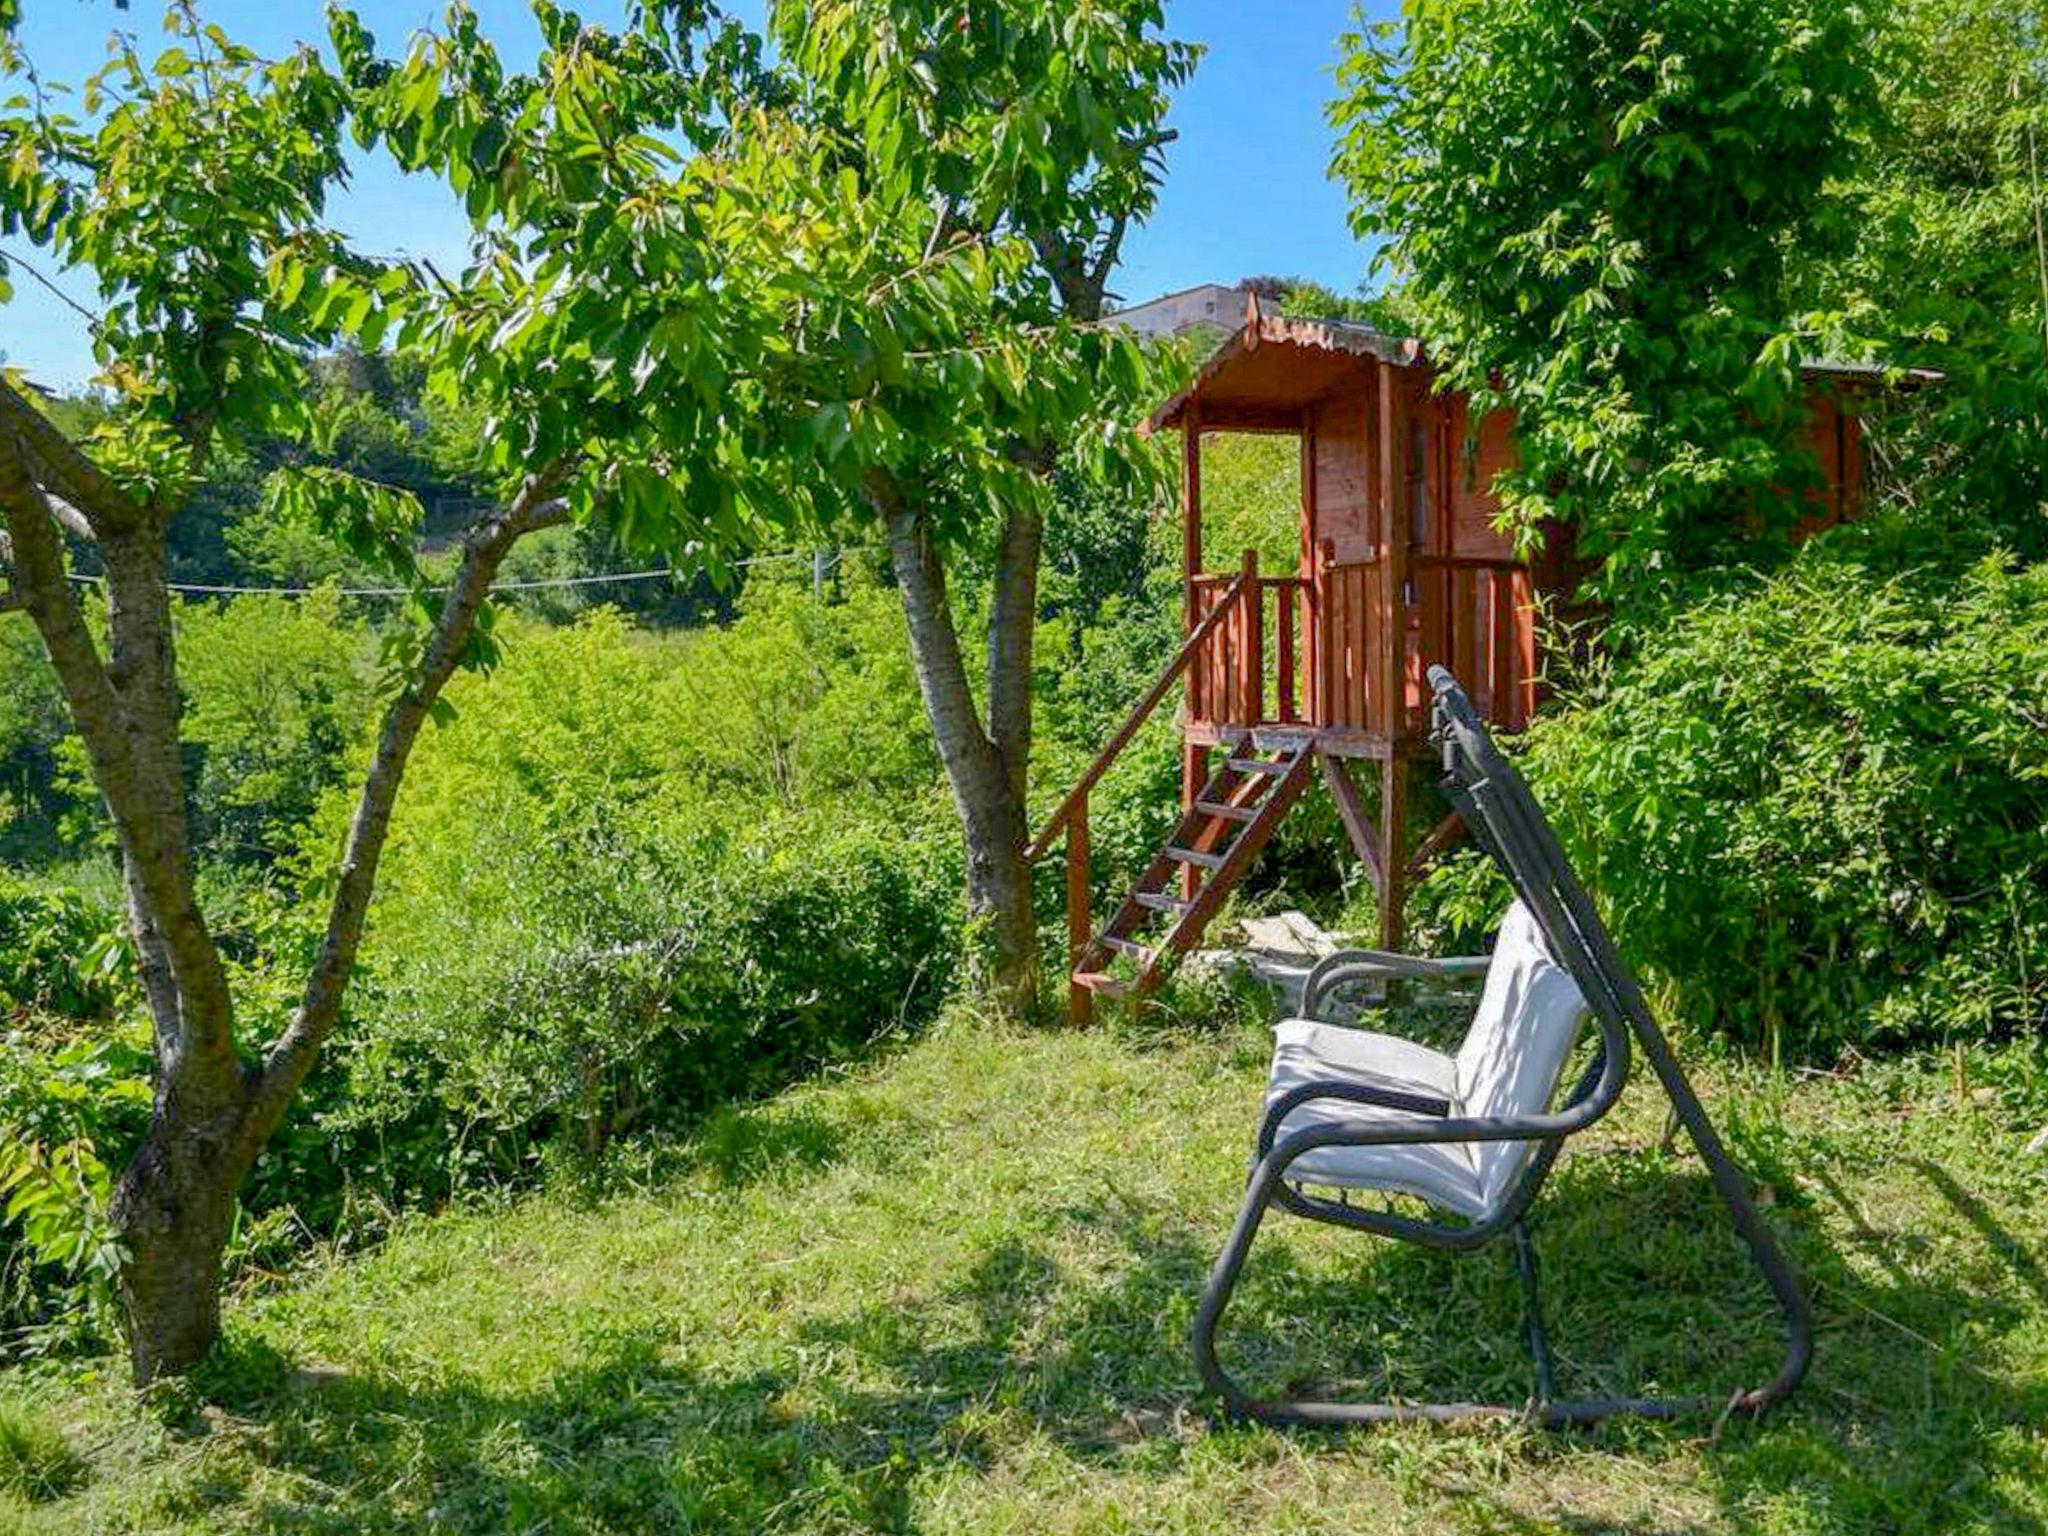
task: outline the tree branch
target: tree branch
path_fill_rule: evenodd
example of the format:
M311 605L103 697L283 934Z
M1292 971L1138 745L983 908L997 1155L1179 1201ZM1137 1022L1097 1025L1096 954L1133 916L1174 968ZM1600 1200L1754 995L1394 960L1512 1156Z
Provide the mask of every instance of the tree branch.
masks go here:
M44 494L34 485L17 435L0 429L0 513L12 574L8 606L24 609L37 626L120 840L128 883L130 912L146 991L159 1032L158 1049L167 1062L185 1048L184 1010L164 928L165 915L190 910L190 886L181 874L184 852L149 813L155 798L140 785L141 769L120 696L88 628L66 573L62 547Z
M1122 244L1128 229L1129 218L1127 209L1116 214L1092 269L1088 275L1089 286L1092 291L1092 313L1074 313L1074 318L1091 323L1101 320L1102 302L1108 280L1120 258Z
M0 428L0 522L4 522L14 591L42 637L79 730L111 806L126 794L131 770L117 699L69 582L60 541L46 501L31 477L16 435Z
M74 516L93 530L112 530L134 526L140 519L141 511L71 440L4 379L0 377L0 429L12 434L35 482L66 503L65 515Z
M465 536L459 573L443 600L416 680L387 710L346 838L326 934L299 1007L286 1031L266 1054L259 1076L249 1131L261 1139L274 1129L333 1027L360 944L379 863L408 757L443 688L460 664L501 563L516 541L530 532L566 522L569 508L554 495L568 475L563 465L529 477L509 507L478 520Z
M198 903L189 831L164 520L152 517L124 529L110 530L100 545L105 568L109 644L106 671L117 701L131 765L133 805L115 809L131 884L131 912L137 940L147 959L153 938L176 986L175 1048L203 1059L208 1080L217 1086L237 1074L232 1035L232 994L224 963ZM160 1026L172 1022L159 1013Z
M1090 278L1084 258L1072 244L1053 232L1040 230L1030 234L1030 242L1052 278L1067 312L1078 319L1093 319L1096 315L1090 312ZM1092 309L1099 312L1100 302L1098 292Z

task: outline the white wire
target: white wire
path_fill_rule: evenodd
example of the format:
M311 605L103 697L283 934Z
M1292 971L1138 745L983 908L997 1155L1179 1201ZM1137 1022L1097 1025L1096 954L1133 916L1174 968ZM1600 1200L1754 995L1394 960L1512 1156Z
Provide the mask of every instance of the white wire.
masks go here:
M167 590L181 595L305 597L329 590L342 597L396 597L410 595L416 589L404 587L247 586L205 584L167 583ZM627 572L493 583L492 592L503 592L569 588L670 577L680 574L672 566ZM731 562L733 568L794 559L812 560L811 552L801 551L758 556ZM69 572L71 581L89 585L105 585L104 576ZM421 590L440 593L453 590L446 585ZM833 557L836 563L843 551Z

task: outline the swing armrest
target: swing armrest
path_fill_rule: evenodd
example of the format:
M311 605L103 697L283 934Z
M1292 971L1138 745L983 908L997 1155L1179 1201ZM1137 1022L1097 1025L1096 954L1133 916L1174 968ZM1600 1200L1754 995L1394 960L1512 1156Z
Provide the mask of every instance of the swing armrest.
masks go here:
M1410 979L1459 980L1485 976L1491 962L1491 956L1432 958L1366 949L1339 950L1317 961L1304 982L1302 1010L1304 1016L1321 1020L1320 1010L1328 995L1339 988L1365 982Z
M1301 1084L1287 1092L1268 1109L1261 1126L1258 1147L1261 1158L1270 1151L1281 1124L1289 1114L1304 1104L1326 1099L1362 1104L1408 1114L1439 1119L1449 1117L1453 1107L1450 1099L1363 1083L1340 1081L1319 1081Z
M1257 1154L1261 1162L1276 1158L1283 1168L1307 1152L1328 1147L1364 1147L1461 1142L1539 1141L1564 1137L1581 1128L1591 1117L1576 1111L1498 1117L1427 1116L1419 1114L1407 1119L1394 1118L1356 1125L1323 1124L1292 1132L1283 1139L1276 1136L1280 1115L1271 1115L1262 1130Z

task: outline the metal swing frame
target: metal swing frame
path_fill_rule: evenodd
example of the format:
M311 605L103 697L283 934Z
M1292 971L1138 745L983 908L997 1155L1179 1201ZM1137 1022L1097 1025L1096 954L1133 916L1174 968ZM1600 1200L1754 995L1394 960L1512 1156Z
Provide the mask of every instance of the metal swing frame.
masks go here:
M1598 1029L1598 1047L1560 1106L1547 1113L1497 1118L1454 1118L1449 1101L1344 1082L1307 1083L1276 1100L1261 1123L1256 1160L1236 1224L1206 1283L1192 1342L1201 1378L1232 1414L1273 1423L1339 1426L1397 1421L1527 1417L1550 1426L1588 1424L1619 1415L1667 1418L1698 1412L1758 1413L1794 1391L1811 1361L1813 1321L1806 1296L1723 1144L1522 777L1499 753L1459 685L1445 669L1432 666L1433 743L1442 756L1444 791L1478 844L1496 862L1538 922L1553 956L1575 979ZM1627 1077L1631 1039L1659 1080L1783 1314L1787 1339L1780 1369L1767 1384L1722 1395L1559 1399L1540 1306L1536 1258L1525 1217L1566 1138L1597 1121L1615 1102ZM1217 1360L1216 1333L1268 1208L1275 1205L1305 1218L1440 1249L1470 1251L1508 1234L1525 1296L1527 1338L1536 1374L1536 1395L1524 1405L1460 1402L1357 1402L1253 1397L1236 1384ZM1365 1209L1310 1194L1287 1177L1291 1163L1318 1148L1506 1140L1539 1143L1511 1191L1485 1218L1459 1224ZM1312 1017L1329 990L1362 980L1471 976L1485 972L1484 958L1433 959L1354 950L1325 959L1309 977L1303 1011ZM1365 1124L1322 1124L1280 1138L1278 1128L1294 1108L1320 1098L1369 1104L1394 1113Z

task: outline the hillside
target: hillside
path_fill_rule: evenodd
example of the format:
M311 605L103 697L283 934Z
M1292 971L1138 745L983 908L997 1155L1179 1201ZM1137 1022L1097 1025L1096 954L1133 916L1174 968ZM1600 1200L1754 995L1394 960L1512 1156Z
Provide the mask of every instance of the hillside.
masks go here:
M1822 1321L1817 1367L1798 1398L1763 1425L1614 1426L1599 1435L1409 1430L1337 1438L1223 1426L1198 1394L1185 1340L1200 1280L1232 1215L1264 1063L1258 1029L1013 1033L958 1016L891 1059L715 1118L691 1143L637 1149L604 1191L561 1187L516 1203L416 1222L367 1258L322 1264L235 1301L224 1358L140 1409L110 1363L98 1387L16 1373L0 1391L1 1530L37 1533L255 1531L1735 1531L2022 1530L2048 1519L2048 1286L2034 1258L2046 1233L2040 1166L2021 1162L1991 1090L1956 1099L1952 1078L1918 1066L1777 1084L1756 1072L1702 1071L1704 1089L1813 1281ZM1662 1105L1638 1083L1615 1118L1564 1160L1539 1215L1564 1384L1732 1385L1731 1347L1758 1369L1770 1356L1766 1303L1740 1272L1693 1161L1656 1154ZM1251 1269L1231 1350L1250 1375L1513 1394L1528 1377L1505 1252L1460 1259L1397 1250L1277 1218Z

